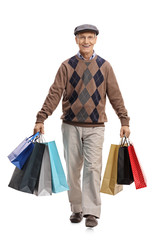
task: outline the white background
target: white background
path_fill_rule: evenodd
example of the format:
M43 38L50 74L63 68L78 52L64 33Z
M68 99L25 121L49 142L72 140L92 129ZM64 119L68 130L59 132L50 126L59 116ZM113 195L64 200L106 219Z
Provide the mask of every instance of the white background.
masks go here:
M0 148L1 163L0 168L0 190L1 194L0 201L0 239L24 239L60 239L64 238L75 239L131 239L160 239L158 218L160 214L159 179L160 166L159 147L159 124L160 120L159 113L159 85L160 75L159 71L160 49L160 37L159 32L160 26L159 1L127 0L74 1L70 0L49 1L33 0L19 0L9 1L0 1L0 125L1 129ZM14 167L6 157L24 138L32 135L37 112L40 110L58 69L63 61L77 53L78 47L75 42L73 32L75 27L85 23L97 25L100 32L95 49L96 53L110 62L116 75L130 119L130 128L131 132L130 139L133 143L137 154L148 181L147 188L136 190L134 184L124 187L124 191L114 196L101 193L102 203L102 211L98 226L93 229L86 229L84 220L79 224L71 224L69 220L70 213L67 192L54 194L50 197L38 197L13 190L8 186ZM107 98L106 111L109 121L105 125L105 138L103 152L103 164L102 177L104 172L111 143L118 144L120 140L120 122ZM63 150L60 117L62 113L61 101L53 114L45 122L45 137L47 141L56 140L58 149L65 172L66 172Z

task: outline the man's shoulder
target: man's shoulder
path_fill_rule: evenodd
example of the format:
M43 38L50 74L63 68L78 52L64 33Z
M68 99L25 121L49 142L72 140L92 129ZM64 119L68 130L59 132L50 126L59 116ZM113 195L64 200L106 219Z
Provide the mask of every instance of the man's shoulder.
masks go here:
M73 64L79 61L78 60L76 57L76 55L75 55L73 56L69 58L68 58L62 62L63 65L72 64Z
M97 58L96 61L99 66L103 66L102 65L109 67L111 66L110 62L103 57L102 57L97 54Z

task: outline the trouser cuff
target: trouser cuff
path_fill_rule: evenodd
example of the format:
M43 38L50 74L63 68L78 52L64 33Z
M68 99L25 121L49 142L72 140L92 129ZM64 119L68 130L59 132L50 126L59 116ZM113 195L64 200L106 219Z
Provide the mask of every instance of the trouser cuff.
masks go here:
M99 207L93 208L87 208L83 207L82 211L83 213L84 218L85 216L86 215L93 215L98 218L100 218L101 209L100 205Z
M80 212L82 212L82 205L80 204L71 204L71 211L75 213Z

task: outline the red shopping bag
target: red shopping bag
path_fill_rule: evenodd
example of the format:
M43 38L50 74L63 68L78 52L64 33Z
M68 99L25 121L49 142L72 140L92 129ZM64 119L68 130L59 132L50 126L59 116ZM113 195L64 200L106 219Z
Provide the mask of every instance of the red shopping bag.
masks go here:
M135 184L136 189L138 189L142 188L147 187L147 182L144 174L141 167L137 156L134 148L133 144L130 144L128 147L128 149L130 160L133 176Z

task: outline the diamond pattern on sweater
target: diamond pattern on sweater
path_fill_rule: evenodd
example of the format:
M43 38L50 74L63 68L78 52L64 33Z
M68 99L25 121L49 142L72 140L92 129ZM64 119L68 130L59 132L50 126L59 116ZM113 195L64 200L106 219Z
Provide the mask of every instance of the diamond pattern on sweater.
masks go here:
M92 76L88 68L84 71L82 78L83 81L85 85L85 87L92 78Z
M92 62L85 62L86 66L90 66L88 65Z
M91 96L93 101L96 106L97 106L101 98L99 93L97 89L96 90L92 96Z
M78 59L74 56L74 57L70 58L68 62L69 64L74 70L71 77L69 81L73 88L74 88L70 95L69 102L71 105L71 107L68 112L65 118L67 120L71 121L76 119L80 122L90 121L93 122L98 122L99 118L99 112L100 108L99 103L101 99L102 95L101 97L99 90L99 87L102 88L101 84L104 82L104 77L101 71L101 68L105 60L98 56L96 60L95 65L92 65L91 62L85 62L87 61L82 62L87 66L85 67L82 63L82 66ZM76 107L79 106L78 108Z
M100 70L100 68L96 73L93 78L94 78L95 82L97 87L99 87L104 80L104 78Z
M78 96L77 92L74 90L74 91L69 99L69 102L72 104L77 100Z
M80 93L79 98L79 99L83 105L89 100L90 96L86 88L84 88L84 90Z
M65 116L65 120L72 121L75 116L75 115L71 109L72 108L70 108L67 115Z
M70 80L70 82L74 88L75 88L78 83L80 79L80 78L76 71L74 71Z
M83 122L87 119L88 115L84 107L79 111L79 112L76 117L77 117L77 118L79 122Z
M99 68L102 66L105 61L104 59L99 56L98 55L96 61Z
M68 62L73 69L75 69L78 63L78 61L76 57L74 56L70 58Z
M98 122L99 116L97 109L95 108L91 114L90 117L93 123L94 122Z

